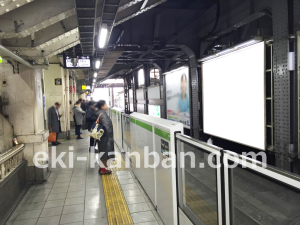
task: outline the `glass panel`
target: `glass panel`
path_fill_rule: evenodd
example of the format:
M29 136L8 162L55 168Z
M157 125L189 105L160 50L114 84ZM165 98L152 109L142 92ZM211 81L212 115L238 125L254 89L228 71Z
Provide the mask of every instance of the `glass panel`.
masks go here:
M191 156L184 156L184 168L179 168L179 205L182 210L190 219L194 224L209 225L218 225L218 215L217 211L218 207L217 200L217 171L213 168L208 165L208 153L202 149L183 142L178 139L177 143L180 150L182 152L191 154L192 152L195 156L195 167L192 165ZM212 160L215 162L215 155Z
M299 205L300 201L300 194L299 190L296 190L277 181L268 178L251 170L241 168L240 166L230 170L232 197L232 220L234 225L295 225L300 223L300 209Z
M130 118L125 116L123 118L123 136L124 142L129 146L127 147L131 148L131 143L130 128Z

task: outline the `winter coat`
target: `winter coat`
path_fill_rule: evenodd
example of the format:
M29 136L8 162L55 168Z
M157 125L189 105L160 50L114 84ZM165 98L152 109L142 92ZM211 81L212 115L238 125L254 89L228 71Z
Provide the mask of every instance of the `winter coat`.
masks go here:
M86 123L88 123L88 130L91 130L92 125L94 124L97 119L97 117L96 117L94 109L92 107L88 107L86 115Z
M85 113L80 107L76 106L73 108L74 117L75 116L76 125L82 125L83 123L83 116Z
M102 113L101 117L100 115L99 124L101 125L105 128L106 132L104 136L102 137L100 142L98 142L98 147L100 151L104 151L108 153L110 158L114 158L114 144L113 129L113 125L111 120L107 114L106 111L102 110L97 110L95 113L95 114L98 119L98 116Z
M47 112L48 120L48 125L49 129L50 127L52 128L52 132L59 133L61 132L60 122L59 120L59 116L56 112L56 108L53 106L49 108ZM48 130L51 132L51 129Z

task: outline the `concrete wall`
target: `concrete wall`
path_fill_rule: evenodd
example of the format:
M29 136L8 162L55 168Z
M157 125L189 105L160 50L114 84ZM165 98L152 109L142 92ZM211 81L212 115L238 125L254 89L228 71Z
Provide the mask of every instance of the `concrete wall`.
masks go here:
M67 120L66 113L66 98L65 87L66 89L65 82L65 72L63 68L58 64L50 64L49 68L48 70L44 70L44 86L46 102L46 109L47 109L54 105L55 102L59 102L62 104L59 110L60 115L62 115L61 120L60 118L61 123L62 133L66 131ZM62 79L62 85L55 85L55 79L56 79L58 78Z
M5 117L1 114L0 115L0 154L1 154L7 151L13 147L13 140L12 142L13 136L13 129L11 125Z
M6 84L1 86L1 97L8 100L8 104L3 108L4 114L8 116L9 123L13 126L14 134L18 139L19 143L24 143L26 146L24 150L24 159L28 161L28 176L30 181L45 180L47 170L39 169L34 166L33 159L34 154L38 152L44 152L48 153L48 130L45 129L45 122L43 98L43 76L44 78L43 70L39 69L30 69L19 64L19 73L14 73L11 65L4 61L0 66L0 82L6 81ZM7 142L11 141L11 137L5 141Z
M14 128L14 135L29 135L39 133L43 131L44 129L43 102L42 84L43 74L43 70L35 70L29 69L25 67L20 66L20 74L13 74L12 66L5 62L1 65L0 80L2 84L5 80L7 85L2 85L1 90L1 96L8 99L9 104L3 108L4 114L8 115L8 119Z

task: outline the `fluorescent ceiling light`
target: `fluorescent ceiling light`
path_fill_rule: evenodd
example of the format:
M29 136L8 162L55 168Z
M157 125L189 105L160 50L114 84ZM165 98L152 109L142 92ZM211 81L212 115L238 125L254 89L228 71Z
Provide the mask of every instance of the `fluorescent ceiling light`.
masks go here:
M95 64L95 68L98 69L100 68L100 65L101 63L99 59L97 59Z
M98 37L100 38L98 40L99 48L104 48L106 43L107 35L108 33L107 24L102 24Z
M102 84L124 84L124 80L122 79L109 79L107 80L104 81L100 83Z
M94 74L94 78L96 78L98 74L97 73L96 71Z

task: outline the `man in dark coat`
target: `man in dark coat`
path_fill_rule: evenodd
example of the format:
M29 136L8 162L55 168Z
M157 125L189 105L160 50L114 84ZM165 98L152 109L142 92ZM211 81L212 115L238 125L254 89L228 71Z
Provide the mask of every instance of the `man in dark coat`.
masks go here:
M60 120L61 115L59 115L58 109L60 108L61 104L58 102L56 102L53 107L52 105L47 111L48 119L48 124L49 130L50 132L54 132L56 133L56 141L51 143L53 144L51 145L57 145L61 144L57 141L58 140L58 136L61 131L61 127Z
M82 100L81 105L81 109L86 112L87 110L87 105L86 100Z

